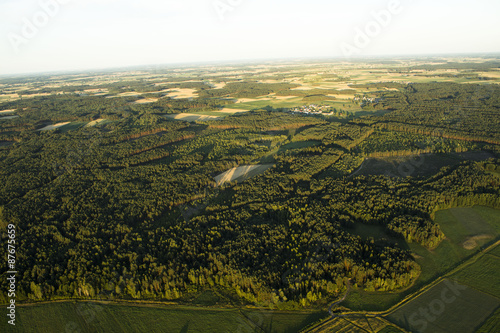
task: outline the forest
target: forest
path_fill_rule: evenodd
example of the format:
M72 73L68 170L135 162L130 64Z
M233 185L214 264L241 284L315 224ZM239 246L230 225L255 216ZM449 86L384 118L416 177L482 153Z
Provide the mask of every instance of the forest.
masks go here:
M168 119L162 115L171 113L213 111L234 102L231 98L250 98L270 94L302 96L293 90L294 83L267 84L252 82L233 82L218 90L201 83L187 82L172 85L197 89L198 98L175 99L159 94L158 101L147 104L133 104L139 97L84 96L76 93L34 97L1 103L2 109L14 109L18 118L0 121L0 142L13 143L0 148L0 228L14 223L18 237L19 300L110 299L185 300L194 292L214 288L240 298L242 302L295 310L337 298L351 284L367 291L395 291L412 285L422 270L403 244L412 241L432 250L446 237L434 219L435 211L452 207L482 205L500 209L499 149L500 139L500 93L498 86L445 83L388 84L399 91L386 91L381 83L375 88L384 108L392 111L382 115L367 115L341 122L326 117L294 114L282 109L258 109L217 120L189 122ZM412 155L423 153L449 154L483 150L493 156L485 161L470 160L442 168L430 177L355 175L366 157ZM238 165L273 164L272 168L243 182L233 181L217 187L214 177ZM398 242L362 237L353 232L355 225L377 225ZM108 121L95 127L80 126L70 130L35 131L55 122L87 122L103 118ZM123 82L107 87L118 93L135 83ZM0 301L6 302L7 281L2 280ZM136 90L153 92L147 84L137 84Z

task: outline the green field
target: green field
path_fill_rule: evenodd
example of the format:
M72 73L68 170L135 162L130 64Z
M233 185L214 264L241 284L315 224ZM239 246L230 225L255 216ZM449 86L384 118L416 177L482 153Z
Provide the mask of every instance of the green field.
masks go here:
M450 277L458 281L481 291L500 298L500 276L499 272L500 268L500 257L486 254L473 263Z
M499 211L488 207L478 206L471 208L454 208L436 212L435 220L440 226L447 238L434 250L430 251L416 244L410 244L411 251L422 258L417 257L417 262L422 266L422 274L418 282L426 282L433 278L438 276L455 266L461 261L480 249L478 247L469 251L463 247L463 242L469 237L484 234L492 236L489 240L480 240L478 245L483 245L487 242L490 242L499 235L500 217Z
M488 254L493 255L499 257L500 257L500 247L495 247L495 248L488 252Z
M440 225L447 238L435 250L429 250L416 243L407 244L401 241L403 247L407 247L414 253L417 262L421 267L422 271L420 276L413 287L403 292L366 292L362 290L353 289L342 305L354 310L382 311L389 308L409 294L450 270L479 249L467 250L463 247L463 242L468 237L486 233L490 233L495 238L499 236L500 220L499 211L488 207L476 206L472 208L455 208L436 212L435 221ZM366 233L372 229L367 227L357 234L363 237L371 236L377 239L383 232L375 227L372 234ZM480 245L492 241L493 238L478 241Z
M359 316L347 317L339 317L325 321L312 329L305 331L309 333L319 333L342 332L360 332L393 333L403 332L385 320L380 318L370 317L358 315Z
M413 332L424 333L424 332L441 333L472 333L483 323L500 304L500 300L492 296L488 295L466 286L457 284L453 281L449 280L444 280L424 293L387 316L389 320Z
M16 326L12 327L3 320L0 328L0 332L34 332L38 333L67 332L184 332L249 332L260 331L257 327L261 327L267 332L297 332L303 328L325 317L326 313L322 312L274 312L270 310L249 310L209 308L180 306L108 305L86 302L63 302L47 304L18 307Z
M490 317L476 332L477 333L484 333L499 332L500 330L500 308L498 308L495 313L493 313Z

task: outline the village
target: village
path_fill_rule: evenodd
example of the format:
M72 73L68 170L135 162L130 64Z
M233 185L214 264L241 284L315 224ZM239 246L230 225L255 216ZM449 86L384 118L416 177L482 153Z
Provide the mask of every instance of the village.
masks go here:
M333 115L332 108L331 106L311 104L312 105L305 105L300 107L296 107L289 110L293 113L312 114L316 114ZM329 112L326 111L331 111Z

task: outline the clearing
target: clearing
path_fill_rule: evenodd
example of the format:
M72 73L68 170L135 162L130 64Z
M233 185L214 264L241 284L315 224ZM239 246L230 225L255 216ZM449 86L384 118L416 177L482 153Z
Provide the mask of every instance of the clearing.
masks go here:
M215 177L215 180L218 186L219 186L225 183L235 181L235 180L242 181L258 175L264 172L273 166L273 164L265 164L261 165L248 165L236 167L229 170Z
M142 98L144 99L140 99L134 102L134 104L142 104L153 103L158 101L158 98Z
M107 120L105 119L97 119L93 121L92 121L85 125L85 127L92 127L97 125Z
M56 129L61 127L70 123L71 122L63 122L55 124L51 125L48 125L40 129L39 129L35 131L46 131Z
M196 89L183 88L179 88L174 90L169 90L167 96L174 99L180 99L197 98L198 94L196 93Z
M216 116L205 115L186 113L181 113L179 114L173 114L165 115L165 117L177 120L187 121L190 122L202 121L217 120L221 118Z

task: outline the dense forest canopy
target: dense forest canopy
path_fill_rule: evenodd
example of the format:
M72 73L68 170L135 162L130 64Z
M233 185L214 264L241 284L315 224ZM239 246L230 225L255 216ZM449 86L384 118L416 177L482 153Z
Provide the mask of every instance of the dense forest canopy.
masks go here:
M410 286L420 274L420 267L403 244L413 241L433 250L446 237L434 219L436 210L458 206L485 205L500 209L499 185L500 91L498 85L443 83L400 83L352 84L350 89L323 89L297 90L299 83L261 83L251 80L232 82L230 77L218 80L227 84L215 89L198 77L175 77L176 71L166 71L173 76L160 87L140 78L102 85L104 96L88 96L80 92L93 87L83 81L73 88L40 90L52 94L2 102L1 109L13 109L18 117L0 121L0 225L15 224L18 235L19 294L22 299L97 298L175 300L187 298L193 292L215 287L246 302L297 308L339 296L350 284L369 291L392 291ZM352 94L355 88L369 89L375 102L365 107L363 115L343 121L319 115L298 114L268 106L214 120L188 122L169 119L166 114L215 112L241 98L254 98L265 95L301 97L334 94ZM455 154L481 150L491 158L481 161L467 160L444 167L431 175L413 177L403 172L395 175L356 175L366 158L423 154ZM240 165L273 164L269 169L243 182L231 181L218 187L215 176ZM356 225L376 225L383 229L388 239L364 238L353 232ZM197 97L177 99L165 95L164 89L195 89ZM141 96L109 96L130 91L150 94L157 99L146 104L137 103ZM62 122L71 123L55 130L39 132L44 126ZM3 80L1 84L34 84L37 80ZM266 76L280 80L288 77L278 69ZM323 78L341 80L341 74L322 74ZM94 126L87 126L90 121L107 120ZM5 281L1 281L2 290L7 290ZM379 115L376 110L390 111ZM498 65L489 62L488 69Z

